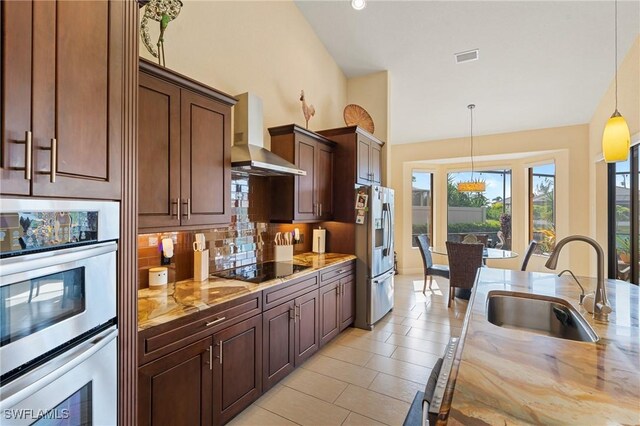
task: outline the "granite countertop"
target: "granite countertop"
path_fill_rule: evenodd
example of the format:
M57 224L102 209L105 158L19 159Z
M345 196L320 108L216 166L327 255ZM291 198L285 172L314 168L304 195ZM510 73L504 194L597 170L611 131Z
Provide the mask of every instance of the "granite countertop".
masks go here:
M482 267L467 311L461 338L463 345L457 352L449 388L455 379L453 397L450 401L449 424L479 425L496 424L638 424L640 420L640 340L638 287L622 281L607 280L607 289L609 301L614 310L607 322L596 321L577 301L580 293L577 284L566 276L560 278L553 274L532 273L486 268ZM578 342L495 326L486 320L487 293L492 290L501 290L541 294L561 298L569 302L579 311L600 337L598 343ZM595 278L579 278L585 289L595 290Z
M321 269L355 259L354 255L330 253L321 254L311 253L305 253L294 256L293 263L311 267L310 268L284 278L278 278L258 284L223 278L212 277L205 281L197 282L191 279L169 284L165 287L160 289L145 288L138 291L138 332L195 313L248 294L255 293L300 277L316 272Z

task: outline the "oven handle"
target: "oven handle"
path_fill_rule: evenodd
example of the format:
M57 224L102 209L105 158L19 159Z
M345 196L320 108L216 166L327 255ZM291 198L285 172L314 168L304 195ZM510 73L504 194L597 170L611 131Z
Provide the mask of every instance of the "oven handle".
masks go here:
M52 251L30 254L2 259L0 261L3 276L19 273L56 265L80 260L115 251L117 250L117 242L110 242L100 243L88 246L82 246Z
M99 351L117 337L118 331L115 325L77 346L55 358L3 387L2 398L0 402L0 411L13 407L23 400L61 377L73 369ZM10 392L15 389L14 393Z

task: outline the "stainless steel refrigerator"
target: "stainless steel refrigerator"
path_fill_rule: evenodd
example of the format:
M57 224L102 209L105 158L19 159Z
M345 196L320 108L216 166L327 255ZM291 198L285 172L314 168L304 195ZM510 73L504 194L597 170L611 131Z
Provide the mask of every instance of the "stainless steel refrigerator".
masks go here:
M355 325L360 328L371 330L374 324L378 321L393 308L394 292L394 193L392 189L380 186L363 187L356 188L356 197L360 194L367 194L367 199L363 223L356 223L356 242L357 268L356 299L356 318Z

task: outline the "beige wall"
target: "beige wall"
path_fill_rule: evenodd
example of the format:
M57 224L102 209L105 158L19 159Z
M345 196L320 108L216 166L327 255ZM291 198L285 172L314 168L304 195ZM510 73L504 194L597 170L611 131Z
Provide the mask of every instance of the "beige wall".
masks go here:
M383 149L383 164L387 165L382 172L383 184L388 185L389 172L388 168L391 164L389 156L390 129L389 122L389 94L390 89L389 84L389 75L387 70L362 76L351 78L347 80L347 104L360 104L370 115L374 123L374 135L386 143Z
M602 161L597 161L602 157L601 139L605 124L615 109L615 90L613 79L597 108L589 124L590 184L590 196L594 201L594 213L591 218L590 229L600 242L606 242L607 236L607 165ZM625 118L629 127L631 135L637 134L640 130L640 37L638 37L630 50L626 55L619 68L618 79L618 109ZM604 243L603 247L607 252L607 247Z
M588 177L588 124L475 137L474 139L474 156L476 160L476 170L503 168L512 168L512 249L522 255L528 243L528 187L526 169L537 164L555 162L557 179L557 233L559 238L573 234L589 234L589 204L588 191L584 190ZM411 172L414 168L434 171L434 245L443 245L446 239L447 173L451 172L469 170L468 159L459 157L466 151L469 142L468 138L453 139L412 144L395 145L392 149L393 186L396 190L397 232L396 243L401 271L408 273L420 272L422 268L419 252L411 247ZM592 257L588 249L579 245L569 245L559 260L559 268L570 267L577 273L588 274L588 261ZM489 266L519 269L522 256L509 261L491 261ZM530 269L544 271L544 258L540 256L532 260ZM446 258L433 259L437 262L446 263ZM454 163L449 161L456 158L461 159Z
M342 112L347 100L347 82L346 78L299 10L292 1L265 2L255 1L193 1L187 0L178 18L170 24L165 34L166 66L231 95L250 91L263 98L265 134L265 143L269 148L270 142L266 128L290 123L305 124L299 99L300 90L304 89L308 104L314 104L316 115L310 120L309 127L312 131L344 125ZM158 23L152 22L150 33L153 43L158 39ZM140 42L140 55L151 60L155 60L147 51Z

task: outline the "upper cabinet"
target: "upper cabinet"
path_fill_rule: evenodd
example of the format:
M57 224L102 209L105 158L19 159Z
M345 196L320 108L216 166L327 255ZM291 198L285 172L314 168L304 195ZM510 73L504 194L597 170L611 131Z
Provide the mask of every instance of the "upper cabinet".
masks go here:
M326 138L296 125L292 124L268 129L271 136L271 151L287 160L306 172L306 176L285 176L272 178L272 197L271 220L278 222L311 222L329 220L333 218L334 208L333 181L335 157L334 148L335 144Z
M231 147L230 128L231 107L235 104L235 99L230 96L145 60L141 59L139 82L139 111L138 194L139 228L147 230L190 227L194 229L207 225L229 224L231 201L230 151Z
M334 220L350 222L355 221L354 190L354 185L382 185L381 173L382 167L381 151L384 143L371 134L356 126L350 126L341 128L319 131L318 133L337 143L335 150L335 158L334 197L336 205L334 215Z
M318 133L338 143L338 147L336 152L340 154L339 167L344 166L344 171L348 174L349 181L353 180L355 184L368 185L376 184L380 186L382 182L381 175L382 164L381 157L381 150L384 143L371 134L356 126L350 126L341 128L319 131Z
M105 199L121 199L121 162L123 43L123 3L111 1L74 2L58 1L3 1L1 5L2 29L2 141L0 171L2 182L2 194Z

